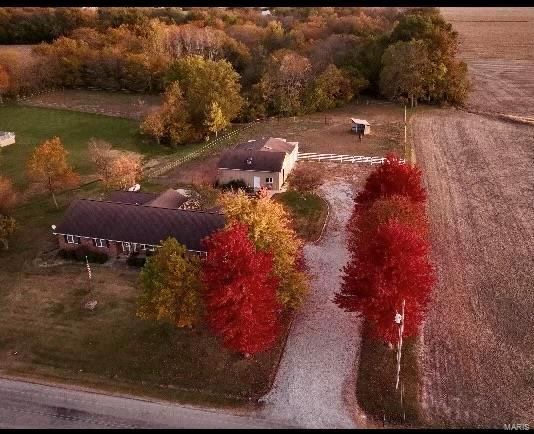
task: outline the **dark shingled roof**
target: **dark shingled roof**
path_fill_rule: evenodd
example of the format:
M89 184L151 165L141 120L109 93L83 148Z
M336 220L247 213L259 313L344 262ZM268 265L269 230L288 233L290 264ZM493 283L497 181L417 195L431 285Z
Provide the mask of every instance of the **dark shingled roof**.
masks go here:
M239 144L234 149L247 150L251 150L277 152L283 152L290 153L294 151L295 145L294 143L289 143L279 138L275 138L271 137L266 138L262 137L264 138L254 140L247 142Z
M279 172L282 170L283 162L287 153L283 152L237 150L228 150L223 152L218 164L218 168L246 170L273 172ZM251 164L246 163L249 158L251 159Z
M158 196L154 199L146 203L147 206L155 207L168 208L178 208L190 198L183 195L172 189L167 190Z
M73 201L67 210L61 223L57 225L54 234L67 234L95 238L158 245L163 240L170 236L175 238L189 250L205 251L200 242L203 238L224 227L225 223L225 218L222 214L194 211L173 209L84 199L78 199Z
M135 204L142 205L157 198L158 194L155 193L126 191L114 191L110 193L108 200L112 202L121 203Z

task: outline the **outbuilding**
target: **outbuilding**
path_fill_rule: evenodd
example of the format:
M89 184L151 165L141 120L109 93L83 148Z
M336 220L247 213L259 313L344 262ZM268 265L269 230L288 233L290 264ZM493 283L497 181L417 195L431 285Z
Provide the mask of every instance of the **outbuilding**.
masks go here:
M1 132L0 130L0 147L8 146L9 145L14 144L16 140L15 133L13 132Z
M264 186L270 190L280 190L296 163L298 154L298 142L289 142L282 138L264 138L253 140L237 145L234 149L223 151L218 164L218 180L222 185L235 180L241 180L248 186L257 190Z
M359 134L367 135L371 133L370 125L366 120L351 118L351 130L356 133Z

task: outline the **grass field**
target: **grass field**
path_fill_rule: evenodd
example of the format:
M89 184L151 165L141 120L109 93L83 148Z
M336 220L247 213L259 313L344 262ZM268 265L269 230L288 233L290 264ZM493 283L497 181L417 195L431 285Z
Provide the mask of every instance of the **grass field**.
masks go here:
M302 194L294 190L290 190L282 193L278 193L273 196L273 200L280 202L288 209L292 217L295 230L300 237L306 241L316 241L320 235L328 214L328 205L324 199L317 195L312 193Z
M203 324L192 330L142 321L134 317L138 292L134 284L138 271L125 266L121 269L93 265L93 287L89 294L84 263L56 268L28 271L17 274L7 291L4 287L0 294L0 364L5 371L37 370L44 373L96 377L109 383L122 382L151 386L166 385L212 395L214 400L228 401L258 397L268 388L272 369L281 350L282 339L274 350L256 355L252 360L245 360L237 354L224 350L220 343ZM96 309L92 312L82 308L82 302L90 298L99 301Z
M421 410L420 406L421 394L421 387L420 370L418 366L418 349L417 340L413 338L404 339L401 361L401 369L399 389L395 389L397 364L396 360L396 348L390 349L381 341L368 336L362 336L359 371L356 388L359 406L377 422L384 422L389 425L413 425L418 426L421 422ZM401 401L401 389L403 395Z
M137 151L148 157L172 151L166 148L139 136L137 122L132 120L62 110L27 107L15 105L0 106L0 131L12 131L16 133L16 144L0 149L0 173L13 179L16 185L20 187L26 187L25 167L26 162L33 149L42 141L53 136L58 136L70 153L70 161L83 176L92 172L91 164L88 160L87 147L88 140L93 137L102 139L109 142L118 149Z
M162 96L116 92L83 90L65 89L40 94L24 99L21 104L40 107L58 108L68 110L100 114L139 120L160 106L162 102Z

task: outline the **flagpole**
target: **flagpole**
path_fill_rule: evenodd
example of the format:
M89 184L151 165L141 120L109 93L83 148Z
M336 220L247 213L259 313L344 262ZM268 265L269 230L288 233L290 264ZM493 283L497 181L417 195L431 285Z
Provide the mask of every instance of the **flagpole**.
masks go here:
M88 257L86 256L85 255L86 263L86 267L88 275L89 285L90 290L92 287L92 275L90 266L88 261Z

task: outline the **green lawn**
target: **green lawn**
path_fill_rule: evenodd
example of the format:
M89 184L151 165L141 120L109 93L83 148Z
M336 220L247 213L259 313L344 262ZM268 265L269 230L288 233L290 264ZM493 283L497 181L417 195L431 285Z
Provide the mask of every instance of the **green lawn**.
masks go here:
M312 193L302 194L294 190L291 190L273 195L273 199L283 204L289 211L293 219L295 229L298 235L307 241L315 241L320 235L328 213L328 206L324 199L317 195Z
M386 424L417 426L421 424L420 391L421 387L420 370L417 357L418 347L418 340L412 337L404 339L401 363L401 371L400 378L404 388L402 403L400 393L401 388L395 389L397 363L396 358L396 348L390 349L381 341L363 334L362 339L359 368L356 390L358 402L363 411L377 421L381 422L385 419Z
M111 143L115 148L136 151L148 156L169 153L173 151L138 135L138 123L132 120L71 111L13 105L2 105L0 109L0 131L12 131L16 133L16 144L0 149L0 173L11 178L18 187L26 187L27 183L25 176L25 164L34 147L42 141L53 136L58 136L70 152L70 161L80 173L84 175L93 172L87 157L87 141L93 137L102 139Z

